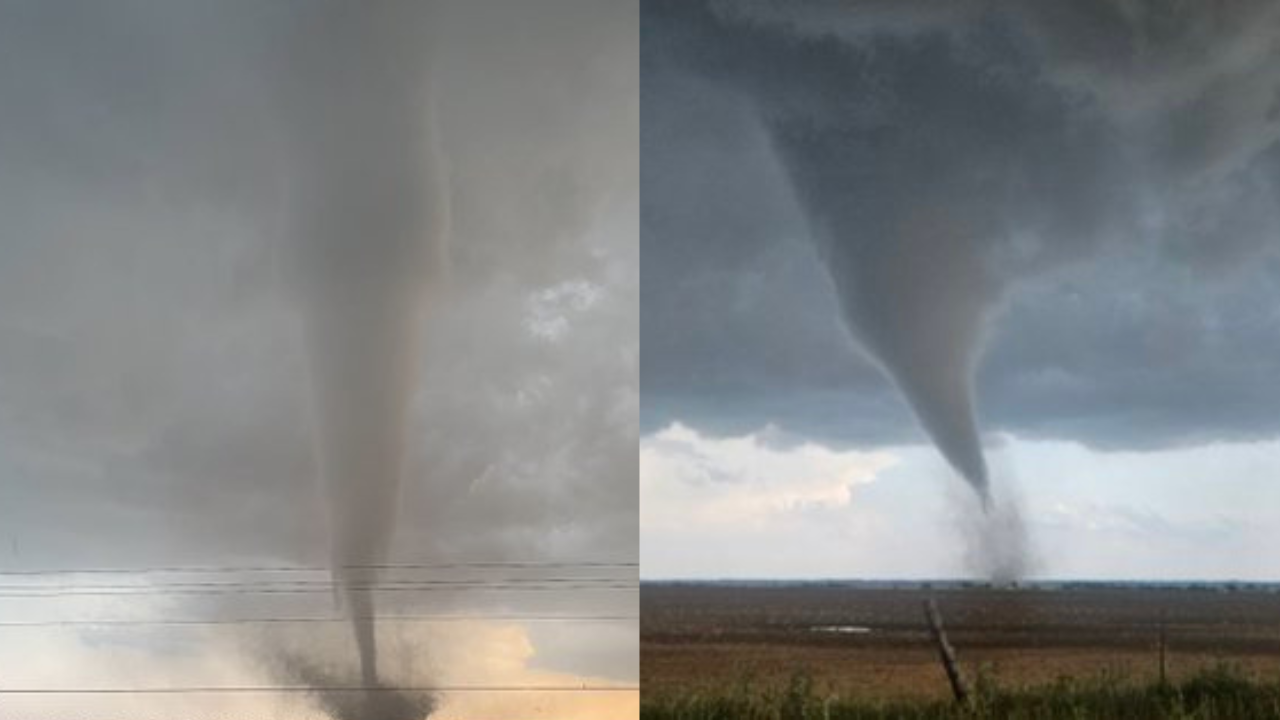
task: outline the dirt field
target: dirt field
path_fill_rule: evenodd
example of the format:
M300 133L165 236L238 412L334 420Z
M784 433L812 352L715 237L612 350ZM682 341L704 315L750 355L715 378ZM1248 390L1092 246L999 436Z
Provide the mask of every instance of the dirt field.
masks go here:
M749 684L752 690L785 686L797 671L809 674L820 692L867 699L943 698L949 691L923 618L922 602L930 596L936 598L963 668L972 677L982 673L1007 687L1047 683L1064 676L1086 679L1109 673L1139 683L1158 677L1158 646L1163 615L1169 679L1181 678L1203 667L1224 661L1237 664L1250 675L1280 679L1280 591L1273 587L1199 588L1122 587L1095 585L1057 588L906 587L815 585L700 585L644 584L641 596L641 671L645 696L655 697L702 692L722 694Z

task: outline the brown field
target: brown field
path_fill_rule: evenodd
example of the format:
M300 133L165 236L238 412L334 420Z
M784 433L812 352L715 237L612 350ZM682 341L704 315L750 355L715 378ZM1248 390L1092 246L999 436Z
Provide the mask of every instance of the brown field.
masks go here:
M944 698L949 691L923 618L922 601L935 597L964 671L972 678L981 673L1004 687L1036 685L1066 676L1090 680L1107 673L1136 683L1157 679L1160 629L1164 617L1168 675L1175 680L1218 662L1234 663L1250 675L1280 680L1280 591L1267 587L1207 588L1169 588L1098 586L1006 589L976 587L936 589L804 584L759 586L644 584L641 595L641 675L647 698L705 692L721 695L748 684L753 691L786 685L798 671L809 675L819 692L864 699ZM853 634L816 630L824 626L856 626L870 631Z

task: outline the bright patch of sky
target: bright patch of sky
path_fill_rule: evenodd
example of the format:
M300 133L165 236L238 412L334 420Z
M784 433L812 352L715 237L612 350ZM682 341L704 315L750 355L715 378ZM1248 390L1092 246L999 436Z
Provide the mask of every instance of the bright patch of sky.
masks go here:
M908 445L852 450L827 447L810 441L786 444L772 430L720 439L676 423L641 439L642 568L645 578L933 578L978 576L968 561L969 529L976 507L970 492L930 446ZM1280 576L1280 559L1259 550L1280 543L1280 441L1216 444L1153 452L1101 452L1076 443L1035 441L1006 435L987 439L997 495L1020 502L1031 545L1033 578L1267 580Z

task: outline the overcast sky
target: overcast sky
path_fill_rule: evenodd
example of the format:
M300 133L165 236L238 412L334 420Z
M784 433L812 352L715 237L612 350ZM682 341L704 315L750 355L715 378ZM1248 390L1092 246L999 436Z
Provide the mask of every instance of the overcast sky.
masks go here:
M422 147L391 148L378 133L397 124L374 122L368 141L344 142L317 156L299 128L329 127L309 112L384 119L412 104L370 110L370 98L396 100L392 78L416 77L402 66L352 68L346 60L390 42L395 63L430 62L432 118L445 151L453 214L446 289L434 295L414 400L408 473L392 543L392 562L532 561L633 563L637 560L636 453L638 401L637 21L634 3L593 0L442 2L431 23L414 14L428 3L361 3L371 36L343 2L17 0L0 4L0 442L0 569L87 567L321 565L330 559L323 500L311 454L304 352L279 248L293 226L291 194L317 166L338 177L382 151L410 156ZM3 687L44 687L292 684L278 669L285 653L349 672L355 657L347 627L323 628L1 629ZM479 622L466 626L392 626L384 629L384 674L395 684L633 684L638 680L634 621L586 624ZM328 592L304 597L162 599L152 603L75 597L33 601L0 597L0 619L33 620L328 614L334 603ZM6 711L31 718L108 715L199 717L317 711L313 698L176 698L167 699L5 698ZM389 595L386 610L425 613L632 615L635 590L578 592L486 592ZM445 697L439 717L629 717L639 700L625 694ZM53 578L41 582L121 582L120 578ZM502 578L494 570L446 577Z
M1033 576L1277 579L1280 562L1263 551L1276 541L1275 478L1280 468L1280 269L1276 226L1280 153L1280 9L1270 3L1085 2L1008 4L976 2L687 2L642 2L642 556L645 576L954 576L981 573L967 540L974 496L932 444L963 433L964 400L971 399L996 496L1020 498ZM950 448L951 466L970 466L961 443Z

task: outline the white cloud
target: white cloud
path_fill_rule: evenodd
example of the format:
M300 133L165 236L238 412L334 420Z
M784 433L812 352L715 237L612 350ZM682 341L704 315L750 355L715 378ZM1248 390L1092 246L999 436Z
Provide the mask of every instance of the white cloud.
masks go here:
M971 492L931 447L920 445L843 450L810 443L786 446L771 442L771 430L720 439L679 424L641 438L642 569L647 578L925 578L978 576L983 566L983 526ZM1076 443L1035 441L1008 435L988 438L987 447L998 498L1020 498L1033 578L1269 580L1280 575L1280 564L1268 550L1280 542L1280 487L1271 482L1280 466L1280 441L1214 444L1155 452L1101 452Z
M855 488L874 481L878 472L893 465L895 460L888 454L835 450L810 442L787 448L769 443L768 431L729 438L706 437L683 425L675 424L642 440L640 449L641 515L642 534L692 524L703 526L763 525L796 514L845 508L853 501Z
M578 279L562 282L531 293L525 301L526 311L525 324L529 333L540 340L557 341L570 331L574 316L588 311L600 302L604 291L600 286L586 280Z

